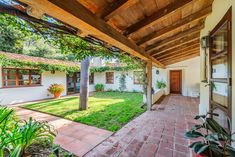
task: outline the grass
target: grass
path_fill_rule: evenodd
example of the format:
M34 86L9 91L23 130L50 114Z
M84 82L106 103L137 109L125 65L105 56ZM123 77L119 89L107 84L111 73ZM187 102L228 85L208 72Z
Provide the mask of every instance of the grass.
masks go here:
M110 92L98 92L90 96L88 100L89 104L88 109L84 111L79 111L78 109L79 101L79 97L72 97L55 100L53 100L24 105L23 107L26 108L43 112L51 114L68 119L85 124L112 131L117 131L125 124L135 117L143 113L146 109L141 108L142 98L142 94L138 93L132 93Z

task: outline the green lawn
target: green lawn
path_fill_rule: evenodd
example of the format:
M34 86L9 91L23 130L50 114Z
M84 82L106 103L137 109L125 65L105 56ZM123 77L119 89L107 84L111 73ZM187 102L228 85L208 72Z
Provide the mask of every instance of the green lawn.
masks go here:
M142 98L142 94L138 93L132 93L110 92L98 92L93 94L93 95L89 97L89 106L88 110L84 111L79 111L78 109L79 101L79 97L72 97L36 103L24 105L23 107L26 108L48 113L78 122L112 131L116 131L122 127L125 124L135 117L139 115L145 111L145 109L141 108Z

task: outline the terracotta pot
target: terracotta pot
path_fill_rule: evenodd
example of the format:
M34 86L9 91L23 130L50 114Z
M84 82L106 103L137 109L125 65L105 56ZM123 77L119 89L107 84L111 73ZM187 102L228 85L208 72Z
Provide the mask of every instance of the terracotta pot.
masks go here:
M54 98L60 98L61 94L61 92L56 92L58 93L54 93Z

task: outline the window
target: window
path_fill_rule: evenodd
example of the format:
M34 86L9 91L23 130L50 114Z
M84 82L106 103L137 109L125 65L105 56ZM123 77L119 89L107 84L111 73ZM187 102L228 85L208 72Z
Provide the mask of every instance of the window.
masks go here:
M143 84L144 80L143 81L144 77L144 73L141 71L134 71L133 76L134 74L134 84Z
M4 68L3 67L2 72L3 80L3 87L11 87L26 86L30 86L41 85L41 75L39 71L38 70L22 69Z
M89 84L94 84L94 73L91 73L89 76Z
M114 82L114 73L112 72L106 72L106 84L113 84Z

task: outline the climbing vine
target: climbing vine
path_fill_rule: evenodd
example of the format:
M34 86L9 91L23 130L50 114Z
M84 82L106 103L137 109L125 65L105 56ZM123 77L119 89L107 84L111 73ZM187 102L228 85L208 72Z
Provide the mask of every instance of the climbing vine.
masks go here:
M7 56L0 54L0 66L5 67L25 68L28 68L37 69L41 71L64 71L69 73L70 72L75 72L80 71L80 67L78 66L70 66L62 65L52 64L48 64L40 62L33 62L25 61L21 61L14 59L8 58Z
M0 54L0 66L5 67L25 68L39 69L41 71L63 71L69 73L78 72L80 71L80 67L78 66L73 66L53 64L48 64L40 62L21 61L19 60L8 58L6 55ZM108 66L98 67L91 67L90 70L92 72L96 72L115 71L125 71L139 69L139 66L135 65L129 66L131 65L125 65L127 66L122 66L112 67Z
M127 89L126 84L126 74L122 73L119 77L119 89L121 92L125 91L126 87Z

